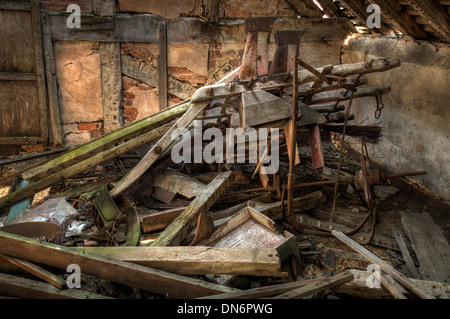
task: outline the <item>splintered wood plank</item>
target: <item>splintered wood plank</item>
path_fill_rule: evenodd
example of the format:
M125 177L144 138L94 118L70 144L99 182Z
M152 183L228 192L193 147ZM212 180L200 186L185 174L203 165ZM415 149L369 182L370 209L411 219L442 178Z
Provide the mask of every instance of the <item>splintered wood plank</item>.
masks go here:
M140 223L142 232L147 233L165 229L170 223L184 211L188 207L183 207L177 208L170 209L152 214L143 216Z
M54 275L54 274L26 260L20 258L16 258L0 254L0 256L6 260L10 263L21 268L26 271L47 282L57 288L62 289L66 284L66 283L61 276Z
M353 278L353 274L346 272L341 273L329 278L324 278L316 282L309 285L292 290L277 296L272 299L299 299L333 287L351 281Z
M400 250L402 256L404 260L408 270L410 274L413 278L420 279L420 276L418 272L416 267L407 247L402 235L398 230L395 230L394 233L395 238Z
M391 266L369 251L363 247L341 232L339 231L333 230L331 234L354 250L363 256L371 262L378 265L383 271L390 275L396 280L403 285L414 292L415 294L424 299L436 299L432 296L431 296L425 292L413 282L395 269Z
M186 238L195 225L197 218L200 213L207 213L216 201L227 189L233 183L233 174L231 171L227 171L220 174L210 183L205 187L202 191L189 205L159 236L152 244L154 246L173 246L180 245L182 241Z
M403 226L411 242L412 247L420 263L420 270L426 280L450 283L450 245L442 234L440 227L436 225L429 214L424 214L408 212L402 212L401 217Z
M178 274L186 275L223 274L241 275L264 276L282 276L285 274L280 271L281 263L277 250L274 248L224 248L200 246L189 246L155 247L148 246L146 247L79 247L78 250L115 259L134 263Z
M132 184L148 170L148 168L152 166L159 157L170 145L177 137L171 135L176 131L174 130L186 128L209 104L209 102L203 102L199 103L191 103L190 107L177 121L153 146L137 165L126 175L120 180L116 186L110 193L113 198L120 195Z
M33 299L113 299L103 295L91 293L80 289L67 289L61 290L49 284L25 278L13 276L8 274L0 274L0 295L18 298Z
M170 192L182 195L188 199L194 198L200 194L206 185L196 179L195 178L172 169L167 169L160 173L153 183L154 186L162 188Z
M80 267L81 273L112 281L121 284L145 290L165 296L176 298L194 298L214 294L235 291L233 288L217 285L200 280L155 269L131 263L79 251L74 248L66 247L0 231L0 253L63 269L66 270L69 264L75 264Z

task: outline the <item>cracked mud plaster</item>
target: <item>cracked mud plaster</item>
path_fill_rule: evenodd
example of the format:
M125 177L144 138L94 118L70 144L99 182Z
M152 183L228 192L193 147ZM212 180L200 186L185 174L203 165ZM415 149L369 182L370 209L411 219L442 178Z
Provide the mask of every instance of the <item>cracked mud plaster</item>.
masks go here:
M96 42L81 42L59 41L54 44L58 84L60 89L61 99L61 118L63 124L78 122L92 122L102 120L103 114L101 95L101 79L100 60Z

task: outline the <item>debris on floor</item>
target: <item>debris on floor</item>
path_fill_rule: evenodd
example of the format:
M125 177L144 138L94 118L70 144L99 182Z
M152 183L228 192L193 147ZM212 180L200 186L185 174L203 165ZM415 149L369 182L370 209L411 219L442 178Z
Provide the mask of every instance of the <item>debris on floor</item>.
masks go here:
M314 69L298 58L298 48L303 31L276 31L277 48L270 68L265 45L270 23L260 25L249 18L247 42L241 66L216 84L199 88L190 99L82 145L51 154L41 161L9 173L0 180L5 187L0 198L0 296L26 298L116 298L130 299L207 298L227 299L272 297L276 299L313 298L319 299L352 298L448 298L450 291L450 248L438 225L404 194L388 183L393 179L425 174L427 172L403 172L392 174L373 167L365 143L375 143L382 133L377 127L348 125L353 99L372 95L380 103L382 95L389 93L390 87L364 87L369 81L361 77L368 73L387 72L401 65L400 60L386 58ZM353 150L345 139L350 136L360 141ZM35 194L45 190L48 194L36 201ZM348 154L359 150L359 161ZM263 136L246 134L254 129Z

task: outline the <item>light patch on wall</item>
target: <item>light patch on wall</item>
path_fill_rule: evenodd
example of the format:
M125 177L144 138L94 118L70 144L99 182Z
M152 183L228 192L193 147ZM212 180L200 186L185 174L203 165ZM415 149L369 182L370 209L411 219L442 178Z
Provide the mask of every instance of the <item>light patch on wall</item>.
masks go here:
M351 40L352 39L356 37L354 36L356 35L352 34L348 36L347 37L344 41L344 45L348 45Z

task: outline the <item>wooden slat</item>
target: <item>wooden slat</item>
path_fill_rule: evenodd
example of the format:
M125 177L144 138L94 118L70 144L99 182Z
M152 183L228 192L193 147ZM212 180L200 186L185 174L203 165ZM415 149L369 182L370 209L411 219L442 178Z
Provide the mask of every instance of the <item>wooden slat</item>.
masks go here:
M47 87L49 98L49 110L52 138L53 145L59 148L62 144L62 134L61 127L60 108L57 84L56 71L56 67L54 53L49 17L47 13L42 15L43 33L43 40L45 60L45 66L47 83Z
M183 275L203 275L207 273L217 275L222 274L283 277L285 274L280 269L280 258L275 248L219 248L203 246L181 246L167 247L144 246L140 247L84 247L76 248L80 251L99 255L110 258L134 263L149 267Z
M210 183L203 189L202 193L198 195L182 213L166 228L152 244L152 246L173 246L180 245L182 241L186 238L189 233L195 226L199 213L207 213L215 202L227 189L233 183L233 174L231 171L227 171L220 174Z
M384 19L388 19L388 21L397 25L402 29L400 30L403 34L411 36L417 39L425 40L428 39L428 36L417 22L407 13L406 8L399 4L397 0L369 0L369 3L377 4L381 7L381 11Z
M442 234L440 227L436 225L432 219L428 214L424 214L408 212L401 212L402 221L403 227L409 238L413 249L420 263L420 270L425 280L429 280L450 283L450 245Z
M420 276L416 268L413 260L409 252L403 237L401 233L397 230L394 233L395 238L399 248L408 270L410 274L413 278L420 279Z
M166 109L168 104L167 97L168 99L167 92L167 82L168 78L167 69L167 58L168 60L167 51L167 23L168 22L164 21L159 23L158 28L158 35L159 33L158 42L159 46L158 65L158 86L159 108L161 110Z
M379 265L380 269L384 271L406 287L411 290L420 297L424 299L436 299L428 294L406 277L375 255L339 231L333 230L332 234L341 241L353 249L360 254L373 263Z
M79 289L69 289L61 290L49 284L33 280L0 273L0 294L3 296L8 296L17 298L32 299L94 299L112 299L112 298L102 295L89 292Z
M0 72L0 80L15 81L35 81L37 77L35 73L22 73L4 72Z
M49 133L48 128L47 97L44 60L43 47L42 34L40 14L39 4L39 0L31 0L31 17L32 27L34 46L35 60L37 80L37 85L39 101L39 110L40 116L39 121L40 125L41 137L47 141Z
M301 280L293 282L286 283L267 286L263 287L253 288L235 292L215 295L203 297L197 299L251 299L268 297L284 293L297 288L312 284L321 280L322 279L308 279L306 280Z
M16 258L0 254L2 258L6 260L10 263L19 267L26 271L47 282L58 289L62 289L66 284L66 283L61 276L54 275L54 274L26 260L20 258Z
M68 265L75 264L79 266L83 274L91 275L125 285L138 288L165 296L176 298L194 298L219 293L236 291L232 288L218 285L192 278L166 272L127 262L112 259L88 253L84 253L72 248L62 246L43 242L21 236L6 233L0 231L0 252L8 255L59 268L66 270Z
M425 18L431 27L435 29L441 39L447 42L450 42L450 17L444 8L439 2L438 0L408 0L407 3L424 18Z
M316 293L339 285L352 280L353 276L352 273L344 272L328 278L324 278L316 282L309 285L292 290L277 296L272 299L300 299Z
M354 279L351 281L335 287L333 290L336 294L343 294L360 298L369 299L383 299L392 298L392 294L382 285L378 288L369 288L367 284L367 280L371 274L365 270L350 269L348 271L354 275ZM440 299L450 299L450 285L444 283L413 279L410 280L428 294ZM399 286L400 292L407 297L415 298L415 294L410 290L400 285ZM392 280L394 279L388 275L384 275Z
M30 2L28 1L0 1L0 10L5 10L24 11L30 11Z
M388 277L383 274L380 277L381 284L390 292L395 299L407 299L403 293L402 292L400 287L392 278Z

